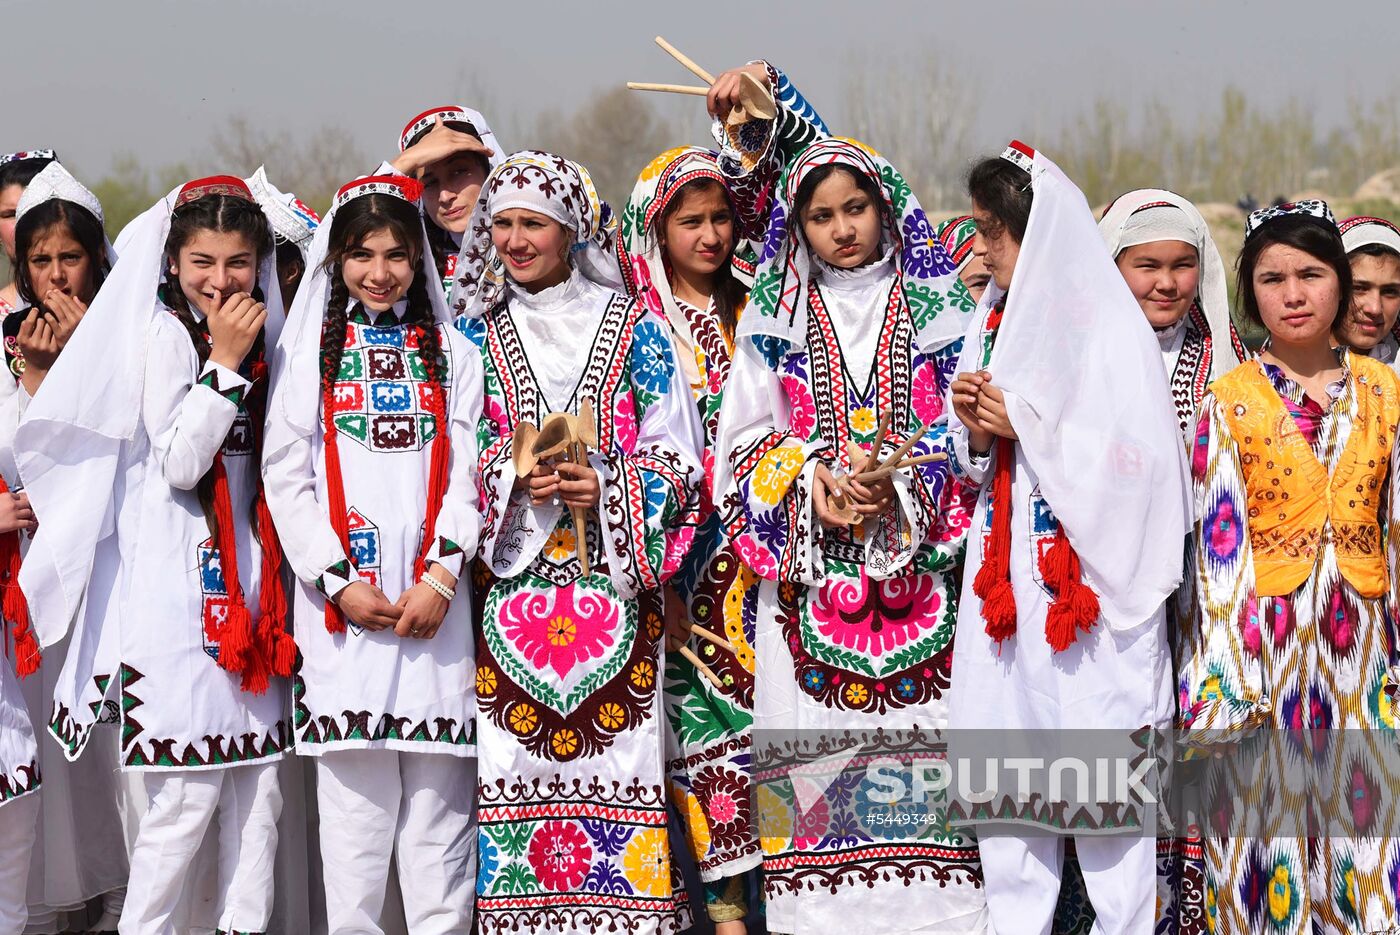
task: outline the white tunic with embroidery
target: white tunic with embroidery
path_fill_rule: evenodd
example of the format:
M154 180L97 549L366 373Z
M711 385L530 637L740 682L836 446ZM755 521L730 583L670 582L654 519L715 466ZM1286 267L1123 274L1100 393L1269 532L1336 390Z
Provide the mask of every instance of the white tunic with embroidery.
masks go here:
M419 355L415 330L399 322L406 303L371 319L358 304L349 314L335 393L337 442L348 520L349 556L330 525L322 431L266 453L264 475L270 505L289 561L299 580L293 604L302 663L294 679L295 729L299 752L314 756L335 749L391 749L467 756L475 754L472 615L468 582L463 580L434 639L399 638L392 629L371 632L347 620L345 633L331 634L324 624L325 599L357 580L378 587L392 603L415 583L414 567L424 533L434 421L424 402L427 374ZM451 453L448 485L427 559L460 576L465 555L475 549L479 525L475 479L476 429L481 406L480 363L475 351L454 329L437 326L446 363L444 383ZM270 420L282 418L281 406L269 406Z
M222 450L234 520L238 570L244 598L257 627L262 558L250 521L257 478L251 422L242 404L251 384L242 376L210 362L202 367L188 332L168 309L159 309L149 329L140 425L135 440L142 481L129 496L136 501L116 504L120 553L124 564L112 613L107 614L97 654L70 652L60 677L50 729L74 758L83 750L103 698L110 695L117 706L122 729L121 764L127 769L218 768L279 758L291 743L285 682L274 678L269 691L260 695L242 691L239 677L218 667L219 645L209 634L226 609L228 597L221 564L196 492L196 485ZM89 587L89 602L110 591L112 572L98 564ZM87 620L81 613L71 644L88 646Z

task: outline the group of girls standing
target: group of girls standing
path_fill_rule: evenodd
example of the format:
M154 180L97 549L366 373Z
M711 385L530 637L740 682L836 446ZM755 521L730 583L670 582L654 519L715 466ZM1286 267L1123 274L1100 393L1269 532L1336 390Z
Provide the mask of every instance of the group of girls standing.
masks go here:
M10 379L0 392L0 581L9 663L0 670L0 931L262 932L313 926L274 912L287 889L314 890L329 932L466 932L685 931L694 899L722 935L763 914L773 933L822 932L852 920L888 932L1324 933L1400 930L1399 846L1383 827L1394 725L1395 562L1390 554L1400 380L1387 364L1400 302L1400 232L1375 217L1338 224L1320 201L1251 214L1237 282L1244 313L1271 336L1253 360L1231 326L1223 263L1198 210L1168 190L1124 194L1096 223L1082 194L1050 159L1019 142L970 171L971 213L935 226L895 168L867 144L835 136L782 72L762 61L721 74L707 97L718 149L672 148L646 165L620 221L576 161L541 151L504 152L480 113L453 105L411 119L393 161L343 186L324 220L258 175L200 178L170 192L107 244L99 202L47 152L0 159L0 229L18 276L1 298ZM918 775L973 752L1054 755L1086 727L1148 760L1173 724L1202 791L1188 827L1148 802L1073 801L1055 783L971 798L954 782L891 801L877 765ZM1295 740L1335 727L1363 727L1343 767L1299 769ZM774 98L773 119L726 120L754 81ZM314 811L316 847L296 861L286 846ZM1319 795L1348 803L1315 815Z

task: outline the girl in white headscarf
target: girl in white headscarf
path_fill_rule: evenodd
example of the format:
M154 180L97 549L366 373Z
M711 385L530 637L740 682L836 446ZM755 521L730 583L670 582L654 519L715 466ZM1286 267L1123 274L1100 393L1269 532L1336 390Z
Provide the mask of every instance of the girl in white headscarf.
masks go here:
M1127 193L1109 205L1099 225L1109 251L1157 337L1178 421L1189 443L1196 411L1210 381L1226 373L1248 356L1230 318L1224 266L1206 222L1191 202L1168 190L1144 189Z
M11 153L0 154L0 247L12 269L15 263L15 228L18 203L27 185L45 166L58 158L53 150L36 149ZM16 282L12 281L0 288L0 320L21 305Z
M950 718L958 757L980 757L1141 756L1143 728L1165 728L1172 714L1170 663L1164 605L1182 578L1182 556L1191 513L1181 432L1160 374L1158 347L1132 296L1105 251L1084 196L1051 160L1015 141L1001 157L980 161L969 177L979 252L992 276L967 337L950 396L956 416L949 429L954 470L980 488L968 549L952 668ZM990 801L958 799L953 808L978 830L991 921L997 931L1048 932L1060 886L1065 838L1073 837L1091 901L1104 932L1150 931L1155 907L1154 803L1139 799L1105 807L1115 789L1081 798L1041 771L1030 788L993 787ZM1067 728L1097 728L1098 745L1074 750Z
M241 179L219 176L182 185L132 223L125 261L117 265L28 406L16 437L17 466L37 512L46 516L19 573L34 625L45 646L60 640L76 617L48 728L74 758L85 749L110 693L122 728L122 767L141 774L150 805L139 820L121 932L175 932L174 914L203 834L216 813L220 814L218 925L227 930L263 931L272 906L271 863L281 802L274 764L290 745L286 683L296 651L286 627L280 548L261 493L256 464L266 383L265 346L282 321L268 223Z
M419 184L382 166L377 174L345 184L308 251L312 279L302 285L282 344L269 413L263 475L297 582L294 600L302 659L294 684L297 751L316 758L321 854L330 933L380 932L390 865L398 868L408 931L438 935L469 930L476 860L472 808L475 785L471 598L460 578L477 539L476 433L480 407L480 370L476 351L451 328L418 213Z
M18 202L15 234L16 282L22 307L4 319L6 357L21 381L0 379L0 476L10 493L0 494L0 511L29 506L15 466L13 443L23 405L36 390L110 271L115 256L103 230L102 209L97 199L57 162L50 163L31 181ZM39 759L46 786L29 887L30 931L62 931L69 913L81 912L92 897L103 895L104 916L96 922L96 931L114 930L121 913L128 870L125 839L118 806L118 784L111 765L117 758L117 731L103 728L92 740L99 752L72 763L66 760L57 744L40 744ZM48 648L38 675L22 682L35 732L42 732L50 718L54 690L66 656L66 643ZM29 530L0 535L0 567L15 569L30 540ZM28 629L28 616L11 574L12 599L4 605L11 624Z
M482 559L489 572L476 677L482 770L479 905L482 932L618 930L665 934L685 927L685 899L670 862L663 769L661 588L684 557L701 474L699 418L688 388L676 369L667 328L658 316L627 296L613 216L582 167L560 155L521 151L493 170L482 191L459 265L456 298L460 326L482 349L487 394L481 427ZM512 456L551 412L581 417L589 443L585 464L555 455L532 468Z

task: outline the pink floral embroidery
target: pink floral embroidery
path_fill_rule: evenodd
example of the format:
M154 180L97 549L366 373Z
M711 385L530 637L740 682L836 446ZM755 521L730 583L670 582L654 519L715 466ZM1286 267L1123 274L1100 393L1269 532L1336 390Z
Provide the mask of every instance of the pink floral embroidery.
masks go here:
M942 602L935 575L916 575L877 581L868 578L862 565L858 579L841 578L829 580L810 604L811 613L819 633L834 645L877 658L918 639L926 631L938 625Z
M790 431L800 439L809 439L816 426L816 410L815 401L809 389L799 378L789 375L783 377L781 381L789 401L791 411L790 420Z
M637 287L637 295L646 309L659 315L664 315L664 307L659 294L654 286L647 262L640 256L634 254L632 258Z
M483 413L496 427L498 433L502 435L507 434L512 430L507 412L498 400L488 395L484 398Z
M635 451L638 435L638 428L635 403L631 394L623 394L619 397L615 410L615 429L617 441L621 448L624 455L630 455Z
M542 593L525 591L510 598L502 608L501 617L506 637L536 670L551 669L563 679L580 663L603 656L613 647L618 616L617 606L599 595L580 591L576 583Z
M774 556L766 549L755 542L750 534L746 532L734 539L733 544L742 562L757 574L768 579L777 579L777 566Z
M938 367L931 363L919 369L914 378L911 395L911 403L915 416L924 424L930 424L944 412L944 399L938 384Z
M578 888L586 877L592 858L592 848L584 831L575 822L549 821L539 828L530 839L528 850L528 860L541 885L547 890L561 892Z

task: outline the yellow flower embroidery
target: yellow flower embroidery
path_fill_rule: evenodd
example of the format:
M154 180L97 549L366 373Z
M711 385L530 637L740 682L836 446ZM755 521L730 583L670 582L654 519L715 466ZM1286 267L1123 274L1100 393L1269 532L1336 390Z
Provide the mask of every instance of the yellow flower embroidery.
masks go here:
M752 491L764 504L773 505L781 501L793 482L802 470L805 460L800 449L796 447L781 447L768 452L760 461L753 472Z
M855 682L851 682L845 689L845 699L847 703L853 706L862 706L869 700L869 692L867 687L863 683Z
M862 434L873 432L877 423L873 410L869 407L862 407L853 411L850 416L850 425L853 430Z
M659 176L667 165L680 155L684 148L673 148L657 156L646 166L640 175L640 181L648 181Z
M549 535L545 544L545 552L552 561L563 561L573 556L575 551L575 533L569 528L557 527Z
M488 666L480 666L477 671L475 683L478 696L485 697L493 696L496 692L498 683L495 670Z
M793 820L793 812L768 783L758 784L757 793L758 825L763 853L770 856L783 852L788 846L791 839Z
M576 752L579 745L579 738L573 729L565 727L558 730L551 736L551 747L555 755L562 758L571 756Z
M538 725L538 716L533 706L526 702L520 702L512 707L508 715L508 722L511 729L519 735L523 736L532 733Z
M711 842L711 837L707 821L701 805L693 794L686 793L683 808L693 854L698 862L702 861L707 853Z
M619 730L625 722L625 712L621 705L615 702L606 702L600 706L595 718L601 727L610 731Z
M636 688L643 690L649 690L655 683L655 668L649 660L642 660L635 665L631 673L631 681Z
M560 615L553 618L549 621L547 633L550 644L556 647L562 647L570 645L577 639L578 631L577 624L569 617Z
M664 829L650 828L638 832L629 843L623 857L624 872L634 889L652 896L663 897L671 894L671 883L668 842Z

